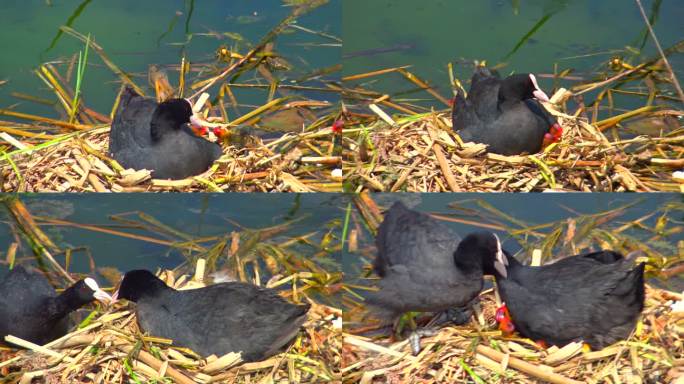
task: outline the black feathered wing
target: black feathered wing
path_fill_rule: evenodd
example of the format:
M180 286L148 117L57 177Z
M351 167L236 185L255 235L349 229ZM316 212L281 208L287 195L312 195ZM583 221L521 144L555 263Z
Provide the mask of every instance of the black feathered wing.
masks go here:
M501 113L498 106L499 99L498 95L501 81L496 71L491 71L485 67L479 66L475 68L471 81L471 86L468 95L468 101L473 107L479 119L485 125L490 123L497 119Z
M461 238L447 226L426 214L408 209L400 202L396 202L385 214L384 219L379 228L376 240L377 256L374 263L374 269L378 275L383 276L387 267L394 265L404 265L410 268L436 270L442 271L454 268L453 255Z
M626 262L605 263L591 258L597 254L588 254L565 259L553 264L541 267L526 267L520 266L510 271L507 279L497 278L497 284L502 298L506 303L517 330L525 336L552 344L562 345L575 340L583 340L595 348L600 348L619 339L627 336L633 327L643 305L643 281L638 278L643 276L643 267L639 273L639 267L632 269L630 263Z
M125 87L120 97L119 104L113 120L110 131L109 153L116 159L118 154L127 150L137 150L151 145L150 124L153 113L157 106L157 102L152 99L144 97L138 94L130 87Z
M138 320L144 330L154 335L174 339L175 344L188 347L204 356L214 354L220 356L230 352L242 352L243 361L263 360L292 339L305 319L308 306L297 306L287 302L274 291L243 283L223 283L200 289L177 291L170 291L159 297L149 300L139 300L137 309Z
M375 313L386 320L408 310L427 311L439 311L454 307L465 306L477 295L482 287L482 273L464 273L457 268L454 262L454 254L461 239L451 229L428 215L407 209L401 202L396 202L387 212L376 237L377 256L374 262L374 271L383 278L378 282L379 290L368 295L368 302L375 307Z

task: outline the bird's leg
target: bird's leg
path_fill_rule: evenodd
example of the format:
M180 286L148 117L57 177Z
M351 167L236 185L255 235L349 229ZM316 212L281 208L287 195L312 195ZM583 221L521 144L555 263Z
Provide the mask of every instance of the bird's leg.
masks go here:
M410 334L408 340L414 355L417 355L421 351L420 337L436 335L439 327L449 322L453 323L457 325L462 325L468 323L473 313L472 305L478 302L476 298L463 307L454 307L439 313L424 327L416 329L412 316L406 321L410 321L413 326L414 331Z
M421 350L421 345L420 338L422 337L435 335L438 332L436 328L429 327L420 328L415 330L410 334L408 339L412 352L414 356L419 354Z
M463 325L468 323L473 315L473 306L479 303L479 299L480 298L476 297L464 306L460 307L454 307L450 308L443 313L446 315L448 321L450 321L456 325Z
M453 323L457 325L462 325L467 324L470 320L473 314L473 310L471 304L463 307L454 307L449 309L445 312L449 320Z
M405 327L406 325L412 330L408 337L408 341L413 354L416 355L420 352L421 348L420 342L420 338L424 336L430 336L437 333L437 329L429 324L424 327L418 328L414 318L418 314L415 312L409 312L404 315L399 317L395 323L395 335L399 336Z

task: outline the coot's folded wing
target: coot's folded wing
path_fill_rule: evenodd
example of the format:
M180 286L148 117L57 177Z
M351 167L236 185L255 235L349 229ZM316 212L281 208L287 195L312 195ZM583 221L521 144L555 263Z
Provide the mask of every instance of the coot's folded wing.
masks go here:
M461 238L444 224L426 214L408 209L400 202L396 202L387 212L376 237L377 255L374 265L376 273L384 277L387 267L399 264L426 269L443 270L454 270L453 255Z
M472 104L468 99L464 98L462 92L459 90L453 100L452 113L452 130L457 131L464 142L472 141L474 133L483 128L483 125Z
M506 302L517 329L525 336L560 345L576 340L582 340L595 347L602 347L606 344L627 337L643 307L643 265L633 269L630 262L603 263L592 258L597 257L602 260L609 256L594 253L571 257L543 267L524 268L513 279L502 279L498 280L501 296Z
M150 126L151 117L157 105L153 99L146 98L136 93L133 89L126 87L122 93L117 110L111 125L110 134L109 153L112 154L118 153L129 148L139 148L151 145Z
M170 319L167 324L160 324L164 319L155 322L155 326L160 327L169 335L173 335L177 343L188 347L205 356L212 354L222 355L231 351L243 351L243 359L250 361L261 359L294 336L305 318L309 305L298 306L288 302L279 296L276 291L259 287L245 283L226 283L214 285L201 289L178 291L172 292L164 299L170 301L163 306Z
M479 66L475 68L471 81L471 86L468 95L468 100L473 107L480 120L485 124L490 123L497 119L500 114L498 107L499 96L498 96L501 80L495 71L491 71L485 67Z

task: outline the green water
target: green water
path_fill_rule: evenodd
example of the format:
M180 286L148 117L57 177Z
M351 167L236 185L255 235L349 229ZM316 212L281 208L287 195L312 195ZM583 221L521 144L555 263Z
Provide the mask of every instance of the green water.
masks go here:
M572 75L587 79L594 71L607 71L607 60L618 54L634 64L658 54L650 38L646 40L643 50L638 51L644 40L645 24L633 0L478 0L434 0L424 1L402 0L345 0L343 8L344 60L344 74L348 75L396 66L411 65L410 71L427 80L445 97L452 95L447 68L449 62L455 63L454 75L464 82L470 79L473 60L486 60L489 65L508 63L501 73L520 72L550 74L573 68ZM679 0L663 0L660 4L654 28L662 46L666 48L684 38L684 3ZM407 93L416 87L397 74L383 76L367 85L372 89L399 95L405 98L428 100L421 105L445 108L423 91ZM632 97L616 97L617 109L634 108L645 104L645 100ZM680 79L684 73L684 55L674 54L669 59ZM554 86L573 86L576 82L562 81L557 84L548 79L543 79L540 85L549 92ZM654 1L644 0L643 5L649 15ZM628 46L638 50L636 55L626 48ZM529 39L523 38L531 32Z
M194 239L211 236L221 236L230 239L231 232L245 229L259 229L286 223L292 221L291 226L271 240L279 243L290 238L316 232L310 241L316 245L329 233L335 238L340 238L347 198L339 194L255 194L51 194L23 195L21 200L41 224L40 217L59 219L78 224L89 224L105 229L111 229L162 240L180 241L180 237L166 235L151 225L147 225L139 218L141 213ZM182 253L175 247L72 226L60 225L41 225L42 229L61 250L72 249L73 255L69 271L89 273L89 253L97 267L114 267L122 271L139 268L155 269L159 267L173 269L186 260ZM17 227L9 216L4 205L0 205L0 260L6 260L6 253L10 244L20 237ZM33 252L25 241L21 241L16 256L29 263L33 258ZM326 270L337 270L343 256L337 252L326 253L331 261ZM113 219L113 215L140 223L137 228ZM312 255L321 250L302 245L301 252ZM217 240L203 243L207 248ZM55 258L63 263L64 255Z
M341 38L344 42L290 28L276 40L276 51L293 66L292 71L276 72L285 84L318 70L343 62L346 75L401 65L412 65L411 71L430 82L445 97L451 96L446 64L455 63L455 76L464 81L470 79L472 60L485 60L491 65L506 63L503 73L526 71L546 75L566 69L579 79L590 79L593 73L607 71L607 61L618 54L633 64L658 55L651 40L645 33L644 23L634 2L630 0L425 0L330 0L327 4L300 18L297 25ZM83 49L83 45L71 36L59 34L59 26L67 24L83 34L90 34L117 66L134 75L137 83L146 86L148 65L157 64L168 69L177 65L184 54L194 63L215 63L216 48L237 44L243 54L291 11L281 0L119 1L5 0L0 5L3 32L0 36L0 80L8 82L0 86L0 107L58 118L57 105L45 105L16 98L11 92L21 92L56 103L55 96L33 72L42 62L64 62ZM108 115L119 81L92 50L82 90L86 105ZM644 8L654 19L655 31L663 47L667 48L684 38L684 7L680 0L643 0ZM395 74L381 77L366 85L373 89L423 101L418 104L443 108L430 96ZM262 105L267 99L267 91L238 90L238 101L245 106ZM642 98L617 95L617 111L635 108L646 103ZM333 92L300 92L309 98L333 101L338 98ZM674 54L669 57L678 76L684 74L684 55ZM565 80L555 83L546 77L540 82L548 91L559 86L572 86L576 80ZM340 72L323 75L323 80L338 80ZM177 71L169 70L171 83L177 84ZM253 84L258 81L252 76L239 81ZM320 86L321 82L315 80L306 85ZM634 90L645 91L643 83Z
M290 14L292 8L284 6L281 0L222 0L182 1L153 0L79 1L53 0L3 0L0 4L0 19L4 28L0 39L2 54L0 61L0 80L6 80L7 84L0 86L0 108L11 108L21 112L56 117L55 107L20 100L12 96L11 92L19 92L56 101L54 94L33 72L41 63L68 60L84 48L83 43L68 35L59 35L59 26L68 24L81 33L92 37L119 68L133 75L137 84L147 87L147 72L149 64L156 64L166 68L177 66L184 54L192 63L215 63L215 52L222 45L239 47L238 52L245 53L283 19ZM276 39L275 51L291 64L292 71L275 73L285 82L340 62L341 48L334 40L290 28ZM90 50L83 88L83 95L86 105L104 114L110 113L114 97L119 88L118 80L94 51ZM302 27L340 37L341 33L341 0L332 0L326 4L299 18L297 24ZM240 104L263 105L267 98L267 91L244 91L236 90ZM335 101L337 95L330 93L308 93L307 97ZM177 86L178 72L169 69L168 74L172 84ZM328 80L338 78L340 73L333 73L322 77ZM239 81L253 83L257 81L251 77ZM62 75L67 71L60 65Z

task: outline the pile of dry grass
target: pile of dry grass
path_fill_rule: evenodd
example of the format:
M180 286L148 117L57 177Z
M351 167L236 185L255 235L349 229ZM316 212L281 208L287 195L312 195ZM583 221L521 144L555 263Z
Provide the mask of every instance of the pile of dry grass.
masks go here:
M349 132L352 139L346 142L353 155L345 165L345 174L358 190L429 192L457 191L488 192L519 192L553 190L566 191L684 191L682 180L674 180L671 172L684 166L684 130L680 129L664 137L641 136L625 140L609 140L602 131L582 118L565 114L547 104L547 109L556 116L564 130L562 141L546 148L542 153L524 156L505 156L494 154L484 154L484 145L463 142L451 128L450 114L434 112L393 119L374 104L370 107L380 118L366 127L354 129ZM554 103L561 103L570 96L571 92L561 89L551 99Z
M307 321L292 345L287 351L260 362L240 364L240 355L233 353L218 358L214 356L203 359L186 349L172 346L170 340L142 336L135 320L134 312L124 305L116 304L104 313L99 314L85 326L44 346L38 346L16 339L11 340L29 349L17 352L15 356L1 363L0 368L5 374L4 383L29 383L37 381L48 383L171 382L186 384L220 382L243 383L289 383L326 382L338 380L341 357L341 310L316 303L309 298L299 297L311 305ZM198 278L188 279L185 275L176 279L170 271L164 271L161 276L169 285L179 289L189 289L204 286Z
M599 351L584 352L580 343L573 343L562 348L552 347L544 350L529 339L505 338L496 328L494 317L497 305L493 290L484 291L480 296L482 310L478 312L478 319L465 326L441 328L436 335L422 338L422 351L413 357L408 341L394 342L385 339L377 340L346 333L344 339L345 347L344 361L348 363L343 370L347 381L365 384L376 383L449 383L464 382L487 383L531 383L546 382L566 384L589 383L679 383L684 380L684 312L674 312L671 307L674 301L684 299L684 295L647 286L646 304L640 322L631 338Z
M107 156L109 127L91 129L75 134L67 134L33 150L23 150L12 157L10 167L8 157L3 160L8 165L0 168L0 186L3 191L34 192L82 192L195 191L219 192L224 191L255 192L339 192L342 188L341 177L332 173L333 169L338 168L341 157L328 155L332 152L333 135L332 128L325 128L312 132L285 135L279 139L264 143L260 138L252 137L249 144L239 147L234 145L224 146L224 155L204 174L180 180L167 180L151 179L149 170L125 170Z

